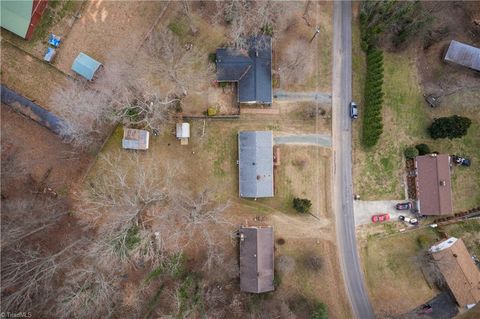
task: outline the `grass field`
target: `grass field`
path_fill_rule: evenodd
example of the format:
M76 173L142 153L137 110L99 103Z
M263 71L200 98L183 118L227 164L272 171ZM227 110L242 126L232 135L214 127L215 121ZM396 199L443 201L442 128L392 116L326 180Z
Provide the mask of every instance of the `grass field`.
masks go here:
M437 294L437 288L429 286L421 270L421 255L438 240L441 238L440 231L448 235L463 239L471 255L480 255L480 221L472 220L439 227L437 230L425 228L405 233L398 233L384 237L369 235L361 250L361 255L367 284L374 307L378 316L383 317L387 315L397 315L412 309L433 297Z
M404 198L403 176L405 167L403 152L405 147L421 143L427 143L433 151L437 151L441 153L463 155L470 157L473 163L478 163L480 159L480 116L478 112L480 93L472 89L466 89L444 98L441 107L434 109L428 107L424 101L416 65L416 50L411 48L399 53L384 52L384 90L383 117L384 131L377 145L371 150L364 150L360 144L361 124L359 120L354 126L354 176L356 191L363 199L372 200ZM459 167L452 170L454 210L459 211L480 205L480 189L475 186L480 184L480 165L473 164L470 168ZM465 137L452 140L444 139L432 140L427 133L427 129L433 119L442 116L449 116L455 114L469 117L473 123ZM365 65L363 55L359 46L359 32L358 25L354 23L353 42L354 57L353 64L353 97L360 102L360 114L362 109L362 100Z

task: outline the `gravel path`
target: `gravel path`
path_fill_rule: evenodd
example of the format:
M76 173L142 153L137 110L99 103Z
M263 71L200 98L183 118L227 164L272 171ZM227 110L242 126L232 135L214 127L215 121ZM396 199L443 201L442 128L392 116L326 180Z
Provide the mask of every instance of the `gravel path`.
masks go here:
M275 90L273 94L274 99L281 101L290 101L294 102L301 101L314 101L324 103L331 103L332 99L331 94L322 92L291 92L280 90Z
M281 144L310 145L316 145L324 147L331 147L332 143L331 136L323 134L307 134L303 135L292 135L280 136L274 137L274 143L278 145Z

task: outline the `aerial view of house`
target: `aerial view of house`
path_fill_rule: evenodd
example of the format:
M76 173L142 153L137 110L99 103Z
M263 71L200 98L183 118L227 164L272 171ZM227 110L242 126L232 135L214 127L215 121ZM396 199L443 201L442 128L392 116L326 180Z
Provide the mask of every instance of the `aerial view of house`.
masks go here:
M102 319L106 318L311 319L480 319L480 1L381 1L179 0L0 0L1 159L0 238L0 317L14 318Z

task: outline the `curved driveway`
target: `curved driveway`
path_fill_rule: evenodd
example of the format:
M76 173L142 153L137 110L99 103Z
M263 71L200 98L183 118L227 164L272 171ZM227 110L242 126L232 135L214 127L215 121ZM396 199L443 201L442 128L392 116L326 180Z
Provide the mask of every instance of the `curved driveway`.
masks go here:
M355 318L362 319L374 318L374 314L364 282L364 278L359 259L355 234L355 224L353 212L352 159L351 123L348 113L348 104L351 99L351 25L352 21L351 10L351 1L335 1L334 6L333 72L332 86L333 92L332 105L333 163L333 207L336 218L336 228L338 249L343 276L347 292Z

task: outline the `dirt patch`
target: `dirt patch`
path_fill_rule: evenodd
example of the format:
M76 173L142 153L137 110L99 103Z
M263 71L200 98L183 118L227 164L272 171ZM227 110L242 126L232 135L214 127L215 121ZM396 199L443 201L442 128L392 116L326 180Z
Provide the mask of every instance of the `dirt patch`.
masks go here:
M1 51L2 65L1 82L11 89L40 105L50 111L55 112L55 110L51 109L49 101L52 93L68 84L69 80L66 76L54 68L30 55L25 53L17 48L2 40L2 47Z
M107 66L110 59L111 50L132 52L138 50L139 46L158 15L161 13L163 8L168 2L159 2L149 1L131 2L89 1L86 5L81 14L81 18L76 21L68 36L58 49L58 53L53 64L58 68L68 74L75 75L71 70L71 66L74 60L79 53L84 52Z
M82 153L74 149L69 145L62 142L60 138L47 129L28 119L10 110L10 107L2 105L2 145L12 145L13 150L9 160L1 163L6 165L14 162L30 174L34 180L40 181L47 171L51 170L48 175L47 184L58 192L64 193L74 185L82 175L91 158L88 154ZM2 193L5 191L14 196L16 192L6 183L2 188ZM21 196L22 193L20 189L17 195Z

